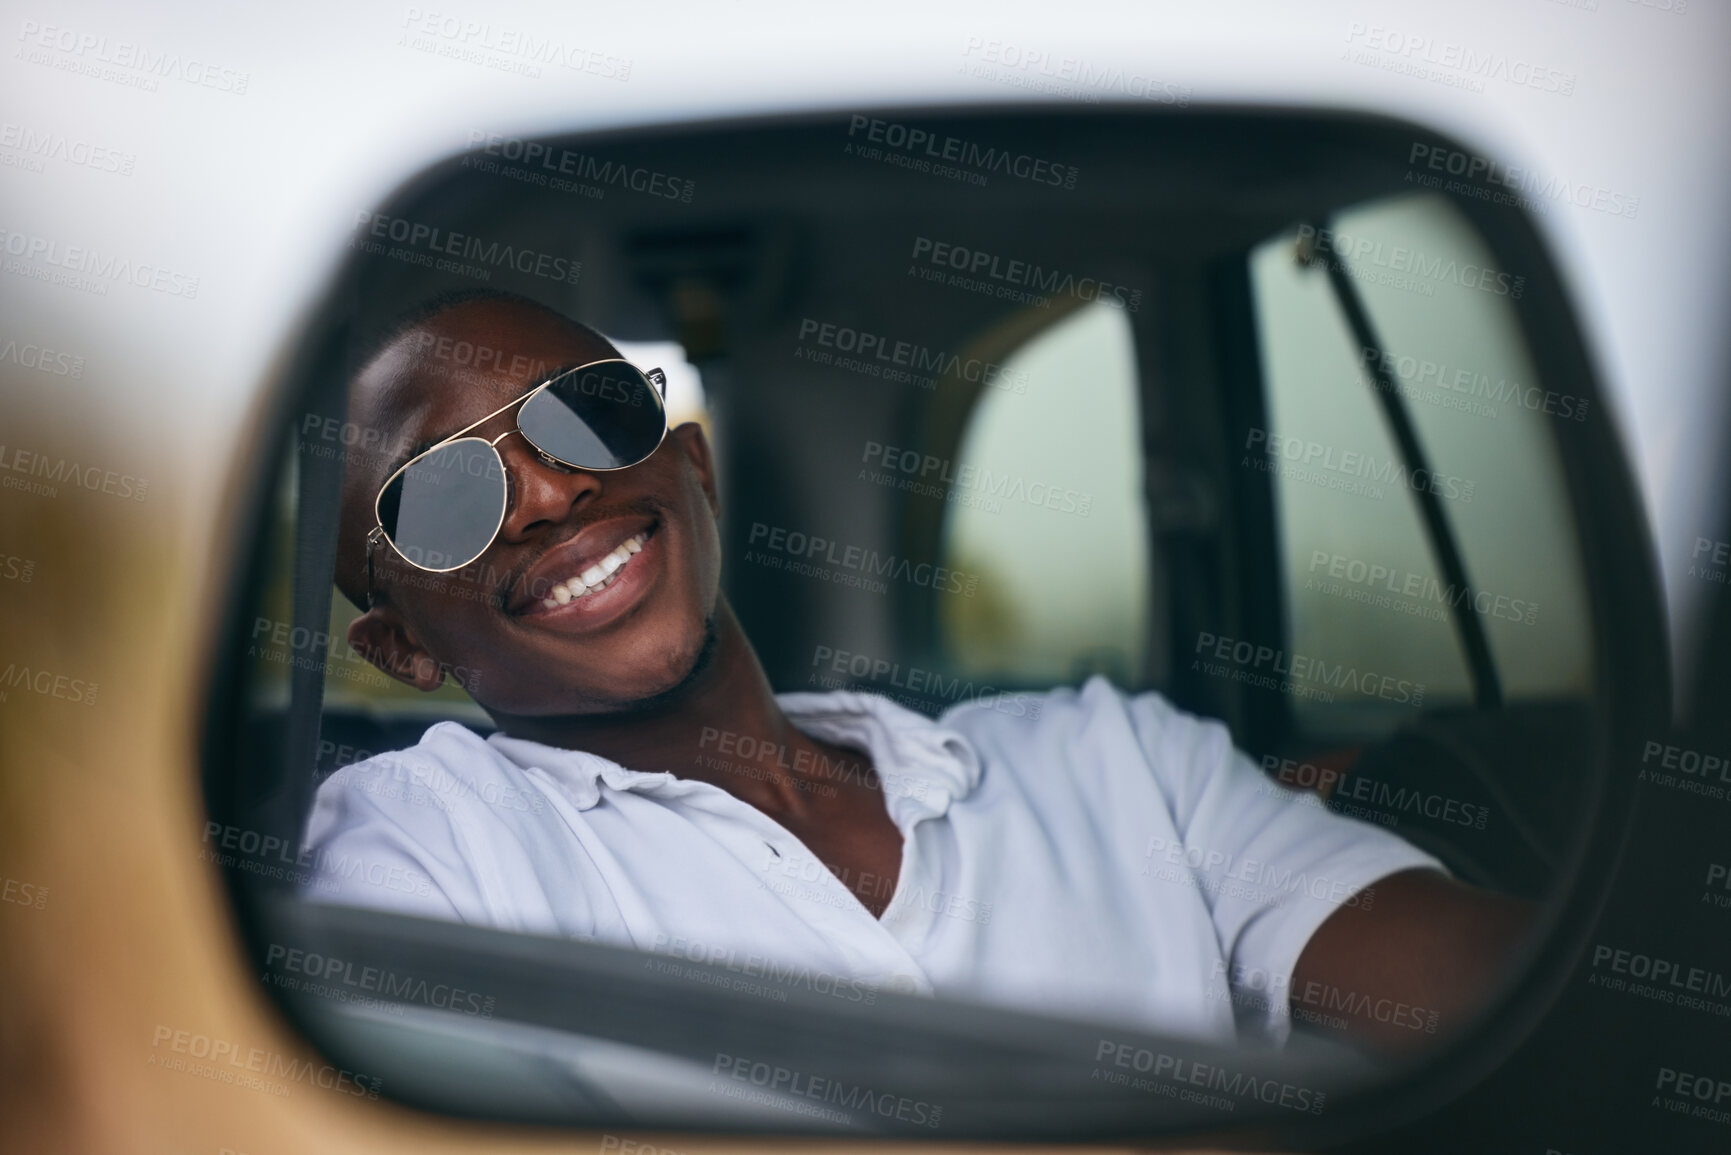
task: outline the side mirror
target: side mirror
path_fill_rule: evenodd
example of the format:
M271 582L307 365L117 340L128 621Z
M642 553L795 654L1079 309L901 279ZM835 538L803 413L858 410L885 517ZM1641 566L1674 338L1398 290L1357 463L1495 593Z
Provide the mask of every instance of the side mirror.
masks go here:
M1642 510L1555 263L1523 213L1414 176L1413 151L1464 146L1399 121L1198 107L1174 112L899 111L491 143L432 167L357 220L353 244L274 399L276 420L260 452L210 693L203 782L210 818L277 852L239 856L229 888L266 990L314 1043L415 1106L469 1116L566 1124L1079 1141L1203 1132L1330 1143L1433 1107L1503 1059L1550 1006L1582 952L1626 830L1640 746L1669 713L1664 634ZM926 960L942 980L782 964L790 940L765 925L759 950L711 950L655 901L688 901L671 876L633 875L590 811L622 775L533 766L534 790L493 791L420 757L430 726L480 759L551 714L528 686L580 666L528 662L530 629L504 617L533 560L534 518L502 521L514 553L450 570L396 565L399 615L371 649L350 647L356 547L388 469L506 401L559 351L526 322L502 338L426 328L443 292L516 293L620 342L676 341L703 384L719 593L776 693L869 693L955 729L974 710L988 777L1062 747L1098 764L1099 731L1052 737L1077 693L1121 693L1225 724L1216 759L1270 813L1333 811L1439 862L1458 880L1533 903L1532 931L1465 1012L1386 1060L1345 1022L1382 1014L1362 990L1319 995L1199 937L1215 964L1150 954L1146 1005L1101 996L1091 966L1126 942L1159 939L1119 895L1208 917L1233 900L1259 911L1356 902L1364 888L1143 822L1078 778L1064 795L1136 832L1123 868L1004 887L1014 861L1050 851L1024 828L957 866L964 888L928 890L921 915L955 946ZM456 858L371 858L309 838L309 817L348 783L350 804L417 815L461 847L468 814L605 870L616 892L561 895L573 908L640 911L559 933L566 910L477 926L451 898ZM793 767L779 746L716 733L645 767L737 792ZM759 888L822 929L869 897L844 870L797 878L768 842ZM1070 962L1017 986L977 959L1022 950ZM866 779L889 810L929 802L887 762ZM671 726L681 699L672 692L620 707ZM430 693L391 675L404 654L443 675ZM568 510L605 508L609 473L594 490L558 490ZM743 915L708 920L749 943L755 926ZM479 431L514 466L510 427ZM454 485L430 516L464 509ZM1054 928L1006 939L1006 924Z

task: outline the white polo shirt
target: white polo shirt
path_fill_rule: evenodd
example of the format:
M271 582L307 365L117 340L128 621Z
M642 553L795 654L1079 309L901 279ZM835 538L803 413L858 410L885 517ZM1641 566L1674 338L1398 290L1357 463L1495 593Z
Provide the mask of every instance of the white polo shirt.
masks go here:
M905 839L898 883L880 920L782 825L716 786L664 772L637 772L602 757L495 734L484 739L454 722L433 725L416 746L341 768L320 787L306 833L318 879L306 897L529 933L587 938L762 975L767 967L838 996L878 988L925 992L1231 1043L1241 1036L1283 1041L1289 1029L1284 985L1311 934L1337 908L1375 901L1368 884L1398 870L1442 865L1384 829L1337 815L1275 785L1232 744L1225 726L1181 713L1154 692L1128 696L1097 676L1080 688L955 706L936 722L877 695L847 691L779 694L778 703L799 730L871 754L889 814Z

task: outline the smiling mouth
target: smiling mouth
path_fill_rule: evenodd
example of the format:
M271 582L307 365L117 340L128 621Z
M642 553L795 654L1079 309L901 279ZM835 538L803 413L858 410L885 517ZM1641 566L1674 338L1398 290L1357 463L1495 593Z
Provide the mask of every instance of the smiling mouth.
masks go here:
M590 595L611 585L632 562L655 530L651 527L628 538L613 550L581 572L552 587L547 597L541 600L540 605L547 609L554 609Z

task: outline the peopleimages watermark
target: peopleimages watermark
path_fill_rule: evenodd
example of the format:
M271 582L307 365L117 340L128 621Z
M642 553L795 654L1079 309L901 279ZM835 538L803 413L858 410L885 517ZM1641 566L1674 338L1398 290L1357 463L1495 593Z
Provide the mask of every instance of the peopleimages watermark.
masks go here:
M1667 1066L1660 1066L1657 1071L1654 1091L1676 1097L1661 1098L1657 1093L1651 1105L1679 1114L1719 1124L1731 1124L1731 1078L1694 1074Z
M744 560L771 568L879 593L888 593L888 583L876 579L900 580L936 592L958 593L972 598L980 581L977 575L930 562L915 562L911 559L794 530L754 521L748 535L748 543L759 548L747 551Z
M1482 93L1488 80L1563 96L1573 95L1577 79L1575 74L1492 51L1482 51L1463 44L1355 21L1349 24L1345 58L1355 63L1365 64Z
M1297 228L1297 240L1311 263L1334 267L1356 278L1373 271L1420 278L1426 281L1449 284L1519 300L1524 292L1525 278L1469 261L1464 263L1453 256L1427 253L1422 249L1398 245L1386 246L1382 240L1360 235L1355 236L1337 229L1322 228L1306 223ZM1363 277L1369 280L1399 288L1413 288L1398 277ZM1360 267L1368 261L1370 270Z
M515 348L503 348L437 334L423 330L415 333L410 339L411 348L422 360L434 362L428 368L433 374L471 381L480 379L482 373L499 373L524 380L538 380L547 377L557 366L544 358L531 358Z
M887 795L916 797L924 802L926 795L926 780L917 776L878 768L869 773L860 759L834 758L804 750L792 751L787 745L729 729L705 726L701 729L698 746L699 751L713 750L718 754L758 768L783 770L793 777L847 783L881 791Z
M99 687L97 683L50 670L9 662L0 673L0 703L9 701L12 693L18 691L65 702L90 706L95 704Z
M479 784L456 775L439 762L399 750L380 752L323 739L318 742L316 761L321 768L335 770L350 766L356 767L345 776L344 787L377 797L402 800L418 805L429 805L448 813L457 800L476 800L493 809L539 814L548 806L540 791L490 779Z
M890 876L870 871L856 871L844 864L829 864L813 859L798 861L769 849L759 869L766 875L781 874L786 877L767 877L761 885L781 898L822 905L841 910L855 911L869 899L886 900L896 889L896 880ZM829 883L830 878L839 883L839 888Z
M23 368L30 369L53 376L76 378L82 378L85 365L84 357L30 342L22 342L10 337L0 349L0 362L9 361Z
M658 933L648 948L653 957L645 961L644 968L662 974L785 1003L789 989L802 987L815 994L868 1006L876 1004L879 988L868 982L797 964L781 962L767 956L748 953L742 956L736 948ZM664 961L668 959L704 964L702 968L688 968Z
M127 500L143 500L151 494L151 483L143 478L100 466L82 466L68 457L54 457L26 448L8 447L0 442L0 487L45 497L59 497L61 484L96 494L105 494Z
M1103 1069L1097 1065L1091 1078L1225 1111L1235 1110L1240 1102L1257 1102L1315 1115L1323 1113L1325 1093L1271 1078L1261 1078L1220 1065L1102 1038L1096 1047L1095 1062L1109 1064ZM1140 1079L1126 1074L1126 1070L1147 1075L1152 1079Z
M608 1152L617 1152L621 1155L682 1155L672 1148L663 1148L637 1140L605 1133L601 1140L599 1150L603 1155Z
M467 146L472 150L461 162L462 166L525 183L576 194L600 201L610 187L680 203L691 203L696 188L693 180L671 176L649 167L601 159L581 151L483 130L470 130Z
M1450 617L1443 607L1454 610L1468 609L1484 617L1532 626L1538 623L1539 607L1535 601L1438 582L1435 578L1396 566L1313 549L1303 590L1310 590L1439 622Z
M406 678L438 677L441 681L448 676L465 689L478 685L482 671L470 667L439 662L424 653L416 655L370 647L357 648L346 642L341 649L333 650L335 636L327 632L266 617L254 617L247 656L271 663L298 668L324 670L328 675L380 686L386 685L381 670Z
M0 125L0 166L43 172L48 161L57 161L78 168L124 176L132 175L137 159L135 154L63 133L39 129L4 120Z
M199 290L200 278L162 265L142 262L87 246L62 244L59 240L36 234L0 228L0 250L6 258L0 268L7 273L105 297L111 285L120 283L185 299L195 299Z
M1672 15L1682 15L1687 11L1689 0L1627 0L1631 4ZM1599 0L1552 0L1557 3L1580 11L1597 12L1600 6Z
M936 704L976 703L1008 715L1038 719L1043 706L1044 696L1002 691L966 678L853 651L818 644L814 650L808 682L829 690L858 688L863 681L872 691L920 710Z
M738 1098L837 1123L854 1123L855 1116L844 1112L865 1113L936 1129L941 1123L944 1108L936 1104L804 1072L739 1055L717 1053L711 1072L724 1080L711 1088L730 1098ZM835 1110L818 1104L829 1104L846 1110ZM758 1088L761 1093L753 1095L750 1088Z
M777 776L772 767L749 760L742 761L721 755L700 752L693 757L692 764L701 769L759 781L784 781L797 790L824 798L835 797L839 792L836 785L796 775Z
M1079 301L1100 303L1134 312L1139 309L1143 291L1090 276L1080 276L1057 268L1048 269L1038 263L916 235L911 249L909 275L927 281L1046 309L1052 297L1069 296Z
M1331 664L1320 658L1200 631L1193 653L1192 669L1259 688L1273 689L1293 696L1334 702L1334 691L1359 694L1399 704L1422 705L1426 684L1371 671L1362 671L1344 664Z
M150 92L160 91L160 81L170 79L232 95L246 95L251 73L121 40L111 42L107 36L23 19L17 38L24 46L14 55L17 59Z
M299 1082L368 1099L378 1099L383 1080L308 1059L297 1060L257 1047L246 1047L231 1041L159 1024L154 1027L148 1064L280 1095L289 1094L287 1083ZM180 1055L195 1060L210 1060L206 1067L173 1058ZM257 1073L286 1083L271 1083L248 1077ZM217 1065L225 1062L229 1069Z
M539 79L544 65L621 82L629 81L634 61L523 30L413 6L407 7L398 44L421 52Z
M1188 106L1192 93L1190 86L1156 78L1152 73L1119 65L1102 65L1072 56L1056 56L1042 49L1027 48L1013 42L969 36L963 46L961 72L980 79L1087 103L1099 103L1102 98L1145 101L1181 107Z
M1600 943L1594 945L1587 984L1611 991L1618 991L1685 1009L1731 1018L1731 1003L1719 1000L1731 999L1731 979L1725 973Z
M1236 1008L1258 1012L1272 1010L1277 1014L1287 1008L1293 1020L1342 1032L1353 1026L1349 1018L1380 1023L1426 1034L1436 1034L1440 1020L1439 1012L1397 1000L1350 991L1315 979L1295 984L1290 974L1272 973L1262 968L1218 960L1214 964L1213 976L1226 979L1226 996Z
M432 893L431 877L401 863L308 847L297 851L287 839L238 826L210 821L204 827L200 859L221 867L237 869L272 879L285 879L300 887L335 891L343 880L356 881L397 892L423 897Z
M980 508L991 513L1001 512L1006 501L1084 517L1090 516L1093 494L1041 480L1030 482L1019 476L968 463L957 466L950 460L869 440L865 443L858 480L916 495L937 498L948 503ZM884 472L869 467L880 466Z
M765 884L774 894L852 911L868 898L890 902L898 913L915 908L942 916L983 925L990 923L994 904L962 894L905 882L894 875L855 870L845 864L824 862L812 856L798 857L767 848L760 870L771 877ZM831 884L832 879L841 883L841 891Z
M1221 898L1239 899L1261 905L1275 905L1296 894L1343 907L1369 910L1374 906L1375 889L1355 881L1332 879L1259 860L1151 834L1144 855L1146 860L1138 875L1201 890L1217 901ZM1166 864L1158 866L1156 856Z
M999 148L910 125L852 113L849 123L847 151L868 159L982 186L988 183L989 174L997 174L1064 189L1074 189L1080 169L1033 155Z
M307 412L302 416L297 449L304 455L329 459L341 458L349 467L363 466L373 461L400 463L411 457L416 442L406 434L400 433L388 439L382 430L322 414Z
M1326 797L1330 809L1391 827L1397 825L1402 815L1421 816L1448 825L1485 830L1491 808L1444 795L1398 786L1364 775L1270 754L1262 757L1262 769L1271 777L1258 790L1286 794L1302 791L1302 797L1320 806Z
M577 284L583 263L567 257L450 230L409 219L359 209L355 218L355 234L350 244L366 253L489 282L494 271L502 269L563 283Z
M1287 480L1380 500L1384 497L1384 485L1430 493L1466 504L1472 501L1477 485L1473 480L1428 469L1412 469L1394 458L1380 459L1375 453L1344 449L1321 442L1252 427L1247 432L1241 466L1273 474Z
M1581 208L1630 219L1637 217L1640 198L1605 188L1555 177L1542 178L1528 167L1512 165L1427 142L1412 141L1407 162L1429 171L1419 173L1413 183L1479 199L1516 206L1543 216L1549 202L1563 201ZM1444 176L1461 178L1444 182Z
M1731 756L1701 751L1653 739L1644 742L1638 780L1708 798L1723 800L1731 796Z
M1716 584L1728 584L1731 580L1731 541L1712 539L1697 536L1692 551L1688 575Z
M275 979L294 978L294 982L275 981L277 986L352 1003L386 1006L409 1002L473 1017L492 1019L497 998L448 984L373 966L362 966L335 956L272 943L267 946L265 967L281 972Z
M1723 909L1731 909L1731 867L1724 863L1708 863L1701 902ZM1715 889L1725 892L1715 894Z
M1511 405L1567 420L1584 421L1589 407L1589 399L1500 378L1493 380L1489 375L1436 362L1407 355L1398 356L1370 347L1361 348L1361 364L1367 369L1380 368L1389 380L1386 387L1373 371L1369 376L1377 389L1391 388L1405 398L1485 417L1499 416L1497 405Z
M845 325L806 317L801 320L794 358L930 390L935 389L940 379L954 379L1018 394L1027 393L1029 374L1024 370L1011 370L1000 364L933 349L925 345L863 331Z
M8 554L0 554L0 580L18 581L22 584L30 584L37 564L34 559L28 559Z
M884 900L899 913L915 909L984 926L992 920L992 905L974 897L903 880L892 874L856 870L842 862L823 862L812 855L785 854L765 843L762 866L758 869L771 876L763 885L782 897L855 912L866 899ZM841 882L841 891L834 887L832 880Z
M47 903L49 892L47 887L4 876L0 881L0 902L17 905L36 910L44 910Z
M502 607L528 575L499 570L491 561L479 559L456 569L434 572L400 564L385 564L383 559L398 552L394 546L382 545L376 552L375 588L408 588L431 592L439 597L490 603ZM393 441L366 427L310 413L303 418L304 431L300 446L302 453L327 458L341 457L351 467L381 458L392 466L404 463L414 447L400 437ZM407 546L402 552L412 560L436 566L451 560L435 552ZM546 597L557 582L542 575L522 586L536 599ZM480 670L444 665L447 674L463 668L465 676L479 677ZM498 466L490 459L484 459L484 465L475 466L492 473ZM398 663L395 668L411 673L414 667ZM437 476L426 476L430 483L437 484Z

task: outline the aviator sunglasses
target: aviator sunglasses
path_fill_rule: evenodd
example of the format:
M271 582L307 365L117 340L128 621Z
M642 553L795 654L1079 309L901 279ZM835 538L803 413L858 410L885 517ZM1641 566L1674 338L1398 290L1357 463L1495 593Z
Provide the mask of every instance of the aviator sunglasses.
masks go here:
M509 482L497 443L513 433L520 433L545 461L591 472L616 471L640 463L654 453L666 435L665 375L659 367L646 372L617 357L563 369L514 400L412 457L386 480L375 499L376 524L367 534L368 607L373 603L373 550L383 539L409 564L428 572L447 573L472 563L490 547L502 527L509 503ZM498 415L519 406L514 427L491 440L468 434Z

